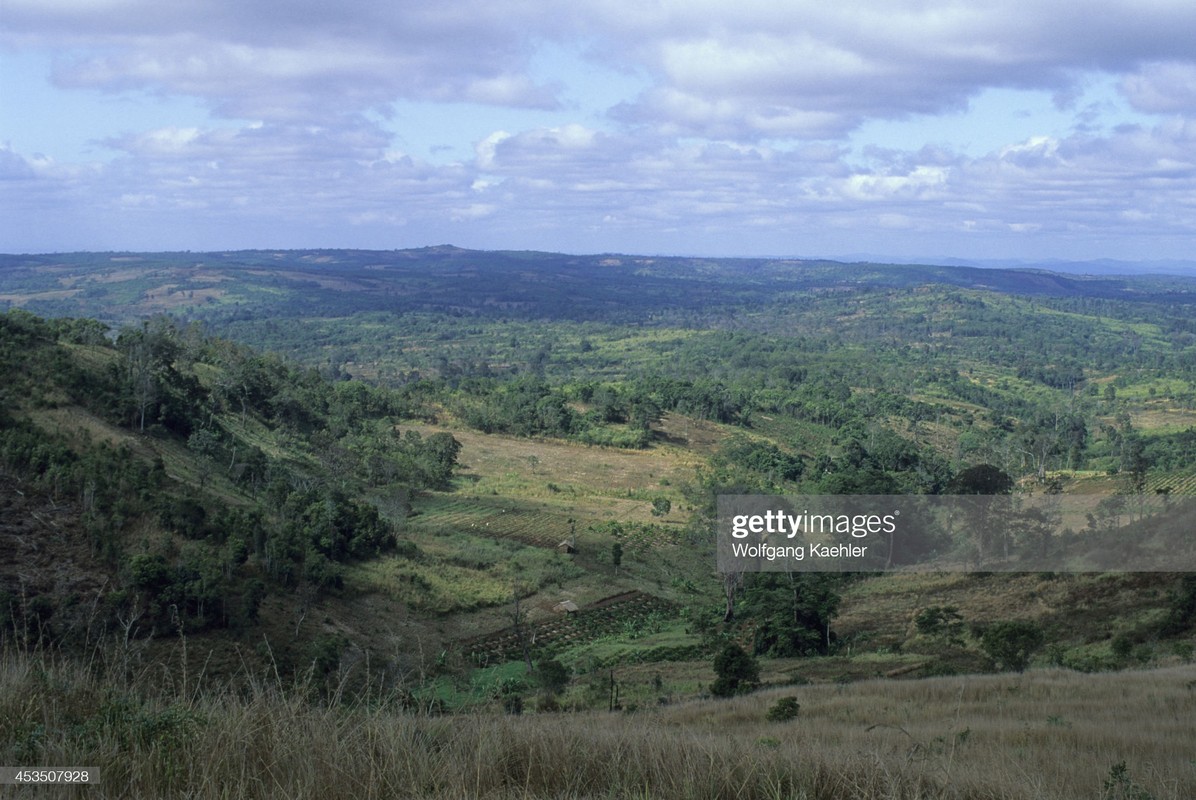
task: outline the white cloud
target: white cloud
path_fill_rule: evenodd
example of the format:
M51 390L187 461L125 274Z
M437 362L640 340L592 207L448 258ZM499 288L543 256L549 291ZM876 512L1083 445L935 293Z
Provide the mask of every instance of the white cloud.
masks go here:
M282 120L312 118L332 112L356 112L401 98L547 109L559 108L563 82L539 83L528 74L535 41L587 40L590 57L651 75L656 85L622 107L622 117L700 135L827 137L842 135L865 120L958 109L985 87L1040 88L1066 97L1083 72L1095 69L1122 73L1148 65L1126 82L1127 94L1144 109L1190 109L1193 61L1189 32L1196 29L1196 5L1184 2L1130 3L1123 0L1094 0L1085 4L1010 0L975 3L956 0L881 0L861 5L808 0L780 3L770 0L663 0L648 7L639 0L610 0L571 7L567 13L549 0L506 2L455 0L435 4L376 0L289 3L286 7L222 0L72 2L68 0L7 0L5 41L26 45L66 43L74 56L57 73L61 85L118 91L140 88L199 97L223 115Z
M891 0L830 4L820 0L597 0L568 7L542 0L420 2L299 0L284 6L229 0L7 0L0 46L52 50L59 98L83 91L198 100L213 116L197 125L191 117L93 137L115 156L106 164L67 164L0 147L0 208L25 231L37 220L60 219L74 231L182 231L189 245L234 231L248 247L264 232L286 231L304 241L352 228L353 241L388 246L395 229L428 231L433 240L575 248L606 235L651 245L653 235L678 246L794 250L837 232L884 230L893 237L949 233L1035 237L1089 233L1189 237L1196 217L1196 134L1196 56L1191 47L1196 5L1188 2ZM1049 93L1075 119L1070 129L1033 130L1028 123L967 153L934 139L850 150L846 136L869 121L966 116L969 103L994 88ZM629 76L623 98L592 106L574 93L586 81L564 69L555 74L535 58L544 42ZM1111 127L1109 107L1080 101L1094 76L1119 87L1123 99L1142 113L1175 115L1166 122ZM407 141L445 108L453 109L451 164ZM999 131L1009 121L990 109L979 123ZM418 101L417 112L389 114L397 100Z
M1121 88L1132 105L1139 110L1154 113L1196 114L1196 63L1170 61L1145 64L1136 72L1126 76L1122 81Z
M478 166L483 170L494 167L496 150L501 143L511 137L510 133L501 130L490 133L476 145L475 149Z
M1193 61L1188 31L1196 29L1196 6L1186 3L1131 4L1109 0L1081 5L1002 0L986 3L889 1L863 5L811 2L665 3L662 13L637 17L639 24L619 27L626 40L623 57L637 58L654 72L658 84L619 109L622 118L695 135L752 137L819 137L844 135L867 119L898 119L911 114L932 114L960 109L987 87L1049 90L1064 101L1091 70L1121 72L1149 60L1167 57ZM607 3L608 15L617 13L618 3Z

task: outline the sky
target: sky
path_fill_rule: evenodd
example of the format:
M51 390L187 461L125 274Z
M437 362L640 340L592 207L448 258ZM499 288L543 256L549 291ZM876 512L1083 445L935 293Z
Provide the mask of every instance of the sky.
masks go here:
M449 243L470 248L726 256L834 257L864 253L896 259L1195 259L1196 234L1196 4L1188 0L628 0L419 0L0 0L0 252L336 247L390 249Z

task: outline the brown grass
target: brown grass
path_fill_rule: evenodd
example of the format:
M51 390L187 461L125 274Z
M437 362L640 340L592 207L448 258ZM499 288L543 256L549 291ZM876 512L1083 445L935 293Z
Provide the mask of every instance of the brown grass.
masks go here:
M461 444L458 474L466 483L457 493L463 496L487 495L540 500L578 517L644 522L681 521L685 518L676 486L692 479L699 459L679 448L666 445L647 450L628 450L592 446L561 440L532 439L481 433L472 430L416 424L403 424L402 430L414 430L424 435L447 429ZM651 516L651 496L671 496L675 508L671 515L662 519Z
M104 683L77 665L9 651L0 663L0 763L18 766L99 766L103 782L95 787L45 789L37 797L340 798L730 798L1046 800L1092 799L1179 800L1196 796L1192 720L1196 715L1196 667L1095 675L1048 671L1006 676L955 677L906 682L875 681L843 686L822 685L776 690L727 701L696 701L646 712L428 717L405 713L382 692L360 702L311 702L309 688L256 679L242 690L197 691L184 677L150 670L137 681ZM781 696L795 696L802 706L798 719L786 723L766 722L765 711ZM5 786L0 796L25 796Z

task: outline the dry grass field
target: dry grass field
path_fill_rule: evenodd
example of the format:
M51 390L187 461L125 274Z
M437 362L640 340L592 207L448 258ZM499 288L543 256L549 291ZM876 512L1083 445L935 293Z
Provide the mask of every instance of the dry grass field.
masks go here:
M404 423L402 430L413 430L424 435L447 430L461 443L457 495L506 497L544 501L583 518L652 522L651 499L657 496L670 497L676 505L680 498L676 485L694 477L694 468L703 461L680 447L661 444L649 450L629 450L589 446L557 439L532 439L481 433L467 429ZM678 509L673 518L679 522L687 516Z
M0 762L20 766L86 765L100 767L103 782L90 787L0 788L0 797L185 798L630 798L804 798L808 800L1187 800L1196 795L1196 666L1089 675L1056 670L1020 674L813 685L772 690L730 700L695 701L632 713L423 716L403 712L394 698L377 692L361 701L313 700L306 688L258 678L240 691L196 690L194 676L151 672L128 680L99 680L80 667L9 651L0 667ZM795 720L768 722L766 712L781 697L795 697L801 708Z

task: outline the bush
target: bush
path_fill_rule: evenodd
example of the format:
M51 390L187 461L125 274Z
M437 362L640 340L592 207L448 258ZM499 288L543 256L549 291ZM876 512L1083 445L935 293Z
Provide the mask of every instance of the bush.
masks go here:
M759 668L755 658L750 655L738 645L734 643L727 643L715 658L713 665L717 677L711 687L711 693L718 697L728 697L752 691L759 682Z
M570 671L558 660L554 658L536 663L535 681L547 694L555 694L563 691L570 681Z
M1128 633L1120 633L1114 637L1111 643L1111 649L1114 655L1121 660L1127 660L1132 654L1135 644L1133 639Z
M941 637L955 643L959 643L963 627L962 618L957 608L953 606L933 606L922 609L915 617L915 627L920 634L933 637Z
M768 710L766 717L768 721L777 722L783 722L795 719L798 715L800 706L796 697L784 697L777 700L775 704Z
M1001 669L1022 672L1029 664L1031 655L1045 644L1045 634L1039 625L1028 621L1002 621L987 627L980 636L980 646Z
M1185 575L1179 587L1170 594L1170 601L1166 617L1161 625L1160 632L1162 636L1172 636L1184 633L1196 620L1196 575Z

